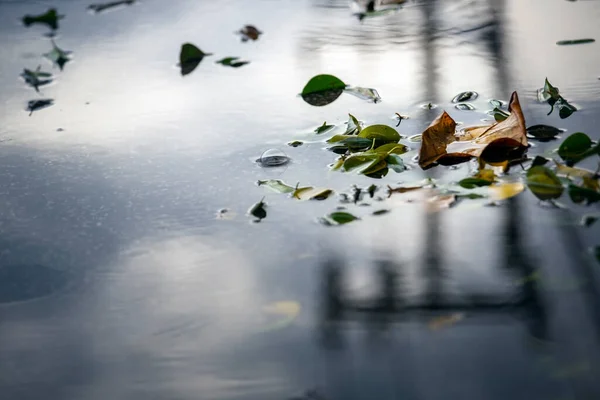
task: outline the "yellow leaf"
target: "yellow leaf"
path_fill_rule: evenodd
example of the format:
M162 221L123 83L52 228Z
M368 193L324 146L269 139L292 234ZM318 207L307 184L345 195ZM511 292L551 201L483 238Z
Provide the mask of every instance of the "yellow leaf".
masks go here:
M333 192L332 190L323 188L306 187L302 187L295 190L292 195L295 198L301 200L324 200L330 196Z
M496 201L501 201L515 196L519 194L524 191L525 185L521 182L503 182L498 184L492 185L488 187L489 194L492 199Z
M591 178L595 176L595 172L588 170L580 168L572 167L567 166L558 162L554 160L556 167L556 174L559 176L568 177L587 178Z
M275 321L267 326L263 331L269 331L284 328L288 326L300 315L301 307L299 303L292 301L280 301L268 305L263 308L263 312L268 315L275 317Z

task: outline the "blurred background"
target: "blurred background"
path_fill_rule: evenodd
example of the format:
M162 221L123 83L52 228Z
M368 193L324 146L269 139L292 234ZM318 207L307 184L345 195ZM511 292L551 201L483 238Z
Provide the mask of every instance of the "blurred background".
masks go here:
M325 121L342 127L350 112L368 124L397 125L396 112L410 117L397 128L404 137L421 133L443 109L465 125L491 123L489 99L507 100L517 90L528 125L545 124L600 139L600 53L596 44L557 46L556 41L599 36L600 1L532 0L410 0L376 17L358 18L368 5L335 0L144 0L96 14L87 10L92 0L19 1L0 0L0 394L7 399L328 399L599 399L600 266L589 251L600 244L598 224L585 228L577 226L583 212L598 211L597 205L548 208L527 192L493 208L465 203L440 212L428 212L421 203L386 198L384 186L466 176L473 166L466 164L447 170L422 171L418 166L380 180L328 170L334 158L314 129ZM298 202L255 185L266 178L350 192L353 186L380 185L381 206L392 211L381 217L366 218L378 206L376 197L368 208L353 204L353 212L364 219L342 227L324 227L316 221L341 204L336 200ZM348 84L377 89L383 101L374 104L346 94L324 108L307 105L298 94L311 76L324 73L336 75ZM536 97L546 76L579 110L563 120ZM192 73L182 77L177 66L181 44L189 41L209 54ZM42 25L23 26L21 17L45 13L52 6L64 17L52 38ZM280 149L292 159L284 168L261 168L255 161L267 149ZM38 67L53 73L53 82L34 91L18 75ZM462 91L476 91L475 110L458 111L450 101ZM44 57L54 44L73 56L61 71ZM242 42L235 32L250 23L264 32L257 41ZM256 224L245 213L264 197L268 217ZM231 55L251 62L240 68L227 68L214 62ZM54 105L29 113L27 103L36 99L54 99ZM555 142L533 143L538 154L548 154L559 145ZM597 160L586 160L581 166L594 170ZM286 146L292 140L305 141L299 148Z

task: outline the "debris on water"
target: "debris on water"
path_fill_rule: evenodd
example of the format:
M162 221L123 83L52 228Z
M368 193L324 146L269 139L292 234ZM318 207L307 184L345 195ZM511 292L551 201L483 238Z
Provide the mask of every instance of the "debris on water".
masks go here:
M416 134L411 136L407 139L411 142L418 143L422 141L422 134Z
M470 111L475 110L475 108L472 104L466 103L459 103L455 105L455 107L456 109L464 111Z
M317 134L321 134L328 131L334 127L334 125L328 125L325 120L322 125L316 128L314 131Z
M359 98L376 104L377 103L381 102L381 98L376 89L369 88L355 87L348 87L343 91L349 94L353 95Z
M585 39L565 40L557 41L556 44L559 45L571 45L584 44L591 43L595 42L595 39L591 38L583 38Z
M63 128L59 128L55 131L59 132L63 132L65 130Z
M50 73L41 71L41 66L38 66L36 70L24 69L21 75L25 82L32 87L38 92L40 86L46 85L52 82L52 74Z
M264 203L264 197L260 201L256 203L249 209L248 214L256 218L257 219L253 221L255 222L259 222L263 219L267 217L266 207L266 203Z
M54 65L59 67L61 71L67 62L71 60L70 54L73 52L69 51L65 51L58 47L53 39L52 41L53 49L49 52L43 55L51 61L52 61Z
M397 123L396 127L400 126L402 120L409 119L409 117L405 115L401 115L400 113L395 113L398 119L398 123Z
M94 12L95 13L100 13L107 10L118 7L126 5L132 5L137 1L135 0L117 0L119 1L115 1L104 3L92 4L87 8L90 10Z
M296 141L288 142L287 144L292 147L298 147L303 145L305 143L303 142L298 140L294 140Z
M241 29L237 32L241 37L242 42L246 42L249 40L255 41L259 39L259 36L264 33L262 32L252 25L246 25Z
M377 216L386 214L390 212L390 210L388 209L379 209L381 210L377 210L373 212L372 211L372 216L373 215Z
M215 63L220 64L225 66L229 66L234 68L238 68L245 65L250 63L250 61L243 61L238 57L226 57L222 59L215 62Z
M534 125L527 128L528 137L534 138L542 141L547 140L555 139L557 135L563 132L561 129L552 126L541 124L537 124L539 125Z
M462 92L457 95L452 99L452 103L460 103L474 100L478 98L478 93L473 91L465 91L467 92Z
M372 184L368 187L367 191L369 194L370 198L373 198L375 194L375 193L378 189L378 186L374 184Z
M504 101L495 99L493 99L489 100L489 102L493 107L497 108L501 108L506 107L508 103Z
M221 220L231 220L235 217L236 213L227 208L222 208L217 211L216 215L216 219Z
M205 53L192 43L184 43L181 47L179 58L179 66L181 70L181 75L184 76L194 71L195 69L203 59L204 57L213 55L210 53Z
M269 149L262 153L259 159L255 161L264 167L270 167L281 166L286 164L290 162L290 158L282 151L278 149Z
M58 14L56 9L50 8L46 13L34 16L30 15L25 15L22 19L23 24L27 27L31 26L33 24L41 24L46 25L53 30L57 30L59 26L58 21L65 17Z
M430 110L439 107L435 104L431 103L426 103L419 106L421 107L421 108Z
M37 111L42 109L53 105L55 100L51 99L40 99L38 100L32 100L28 102L27 109L25 110L30 111L30 116L32 115L34 111Z

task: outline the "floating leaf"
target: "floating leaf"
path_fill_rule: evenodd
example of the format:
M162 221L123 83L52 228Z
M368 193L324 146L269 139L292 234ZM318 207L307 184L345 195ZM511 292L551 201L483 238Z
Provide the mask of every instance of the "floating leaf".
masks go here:
M574 164L592 155L600 153L600 145L593 146L593 144L589 136L581 132L576 132L566 138L558 149L558 155L569 164Z
M227 57L222 59L215 62L215 63L220 64L225 66L229 66L234 68L238 68L242 66L251 63L248 61L240 61L239 57Z
M471 178L465 178L458 182L459 185L464 188L469 189L473 189L477 187L488 186L492 184L492 182L487 180L473 177L469 177Z
M296 140L294 141L288 142L287 144L292 147L298 147L303 145L304 143L304 142Z
M352 222L357 220L360 219L351 214L346 212L334 212L325 217L328 219L339 225L340 225Z
M554 162L556 166L556 171L557 175L569 178L594 178L596 175L596 173L592 171L580 168L570 167L555 161Z
M573 45L591 43L595 42L595 39L591 38L585 38L585 39L565 40L557 41L556 44L559 45Z
M455 324L464 318L464 314L460 313L453 313L453 314L442 316L437 317L432 319L428 324L430 330L437 330L448 327Z
M532 193L541 200L547 200L559 198L562 194L564 189L560 180L551 170L543 166L536 166L529 169L527 173L527 184Z
M555 127L547 125L539 124L537 125L531 126L527 128L527 133L533 137L540 140L548 140L553 139L563 131Z
M455 107L456 109L464 111L471 111L476 109L472 104L466 103L459 103L455 105Z
M500 201L508 199L517 195L524 191L525 187L522 182L503 182L489 186L488 190L491 198L496 201Z
M377 210L373 212L372 211L372 215L376 216L388 214L391 211L387 209L380 209L382 210Z
M378 189L379 188L375 185L373 184L368 187L367 191L369 194L370 198L373 198L375 194L375 193Z
M422 144L419 155L419 165L423 168L425 168L437 161L441 157L446 154L446 149L447 145L455 141L454 133L456 126L456 122L444 111L438 118L434 120L426 130L422 134Z
M38 66L36 70L32 71L28 69L24 69L24 70L21 76L25 81L28 85L32 86L39 93L39 86L43 86L52 82L52 73L42 72L41 70L41 66Z
M134 4L137 0L118 0L120 1L115 1L104 3L93 4L87 7L93 12L98 13L114 8L126 5L130 5Z
M53 46L52 50L44 55L47 58L62 70L65 64L71 59L70 57L71 51L65 51L61 49L56 45L54 41L51 42Z
M349 116L349 121L348 119L345 135L355 135L361 132L362 128L360 123L357 118L352 115L353 114L348 114Z
M277 179L272 179L268 180L260 180L257 182L258 186L265 186L277 192L282 193L291 193L293 192L297 189L293 187L286 184L281 180Z
M536 156L532 162L531 167L537 166L541 166L547 164L550 160L547 159L547 158L540 156Z
M309 187L296 188L292 194L292 198L293 197L300 200L324 200L328 198L334 192L330 189Z
M398 173L402 172L406 170L406 167L402 159L399 155L395 154L390 154L385 158L385 162L386 162L388 167Z
M591 204L600 201L600 193L591 189L570 184L568 187L569 196L574 203L582 203Z
M546 77L544 88L538 91L538 101L546 102L551 105L551 109L548 115L552 113L556 104L559 109L559 116L562 120L568 117L574 112L578 110L561 96L558 88L551 85Z
M400 155L406 153L409 149L408 147L403 144L399 143L388 143L369 151L375 153L388 155L391 154L395 154Z
M394 193L399 193L401 194L409 192L419 190L424 188L421 186L415 186L401 187L393 188L389 185L387 186L388 190L388 197L389 197Z
M377 91L377 90L371 88L353 87L347 87L343 91L347 93L355 96L359 98L373 103L377 103L381 101L381 98Z
M303 89L301 94L305 95L331 90L342 90L346 88L346 84L338 78L332 75L323 74L321 75L317 75L310 79Z
M63 18L63 16L57 14L57 10L51 7L46 13L34 16L28 15L24 16L22 19L23 24L28 27L34 24L43 24L49 27L53 30L57 30L59 26L58 20Z
M352 135L336 135L326 141L329 143L335 143L339 146L342 146L351 150L356 150L367 149L371 147L373 143L372 140Z
M194 71L199 64L205 56L211 56L211 53L205 53L193 44L189 43L184 43L181 48L180 52L179 61L179 65L181 69L181 75L184 76Z
M559 117L562 119L568 118L571 115L576 111L577 111L577 108L569 103L561 97L560 101L558 102L557 103L559 110Z
M587 214L582 217L580 223L583 226L588 227L592 225L599 219L600 219L600 213L596 213L592 214Z
M496 107L492 110L492 114L497 122L501 122L507 119L510 115L509 113Z
M51 99L40 99L38 100L32 100L28 102L27 111L30 111L30 117L34 111L37 111L42 109L53 105L55 100Z
M329 125L325 122L320 126L314 130L316 134L321 134L326 132L330 130L335 126L333 125Z
M478 98L478 93L473 91L465 91L467 92L462 92L457 95L452 99L452 103L460 103L470 101L472 101Z
M241 35L241 39L243 43L249 40L255 41L259 39L259 36L263 33L254 26L252 25L246 25L237 33Z
M361 130L358 136L372 140L375 140L375 147L377 147L389 143L397 143L401 138L397 131L393 128L386 125L377 124L369 126Z
M281 329L287 327L292 324L299 315L301 310L301 307L299 303L292 301L280 301L268 305L263 308L263 312L268 315L275 317L276 321L268 325L263 331L271 331Z
M262 200L255 204L250 208L248 212L249 214L257 219L255 222L259 222L263 219L267 217L266 207L266 203L263 202L264 199Z
M368 174L384 168L387 166L382 155L375 153L358 153L352 155L345 160L343 166L344 170L349 171L357 171L363 174Z

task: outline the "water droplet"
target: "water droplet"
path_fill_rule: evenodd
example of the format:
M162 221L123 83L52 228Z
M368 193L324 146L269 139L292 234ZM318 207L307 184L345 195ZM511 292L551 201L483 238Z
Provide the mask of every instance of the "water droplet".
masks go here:
M501 108L506 106L508 104L502 100L492 99L488 102L494 107Z
M468 111L475 110L475 108L472 104L466 103L459 103L455 105L455 108L459 110Z
M289 163L290 159L284 152L278 149L269 149L262 153L261 157L256 160L261 166L266 167L271 167L284 165Z
M462 92L460 93L452 99L452 103L459 103L474 100L478 98L478 93L473 91L465 91L467 92Z

